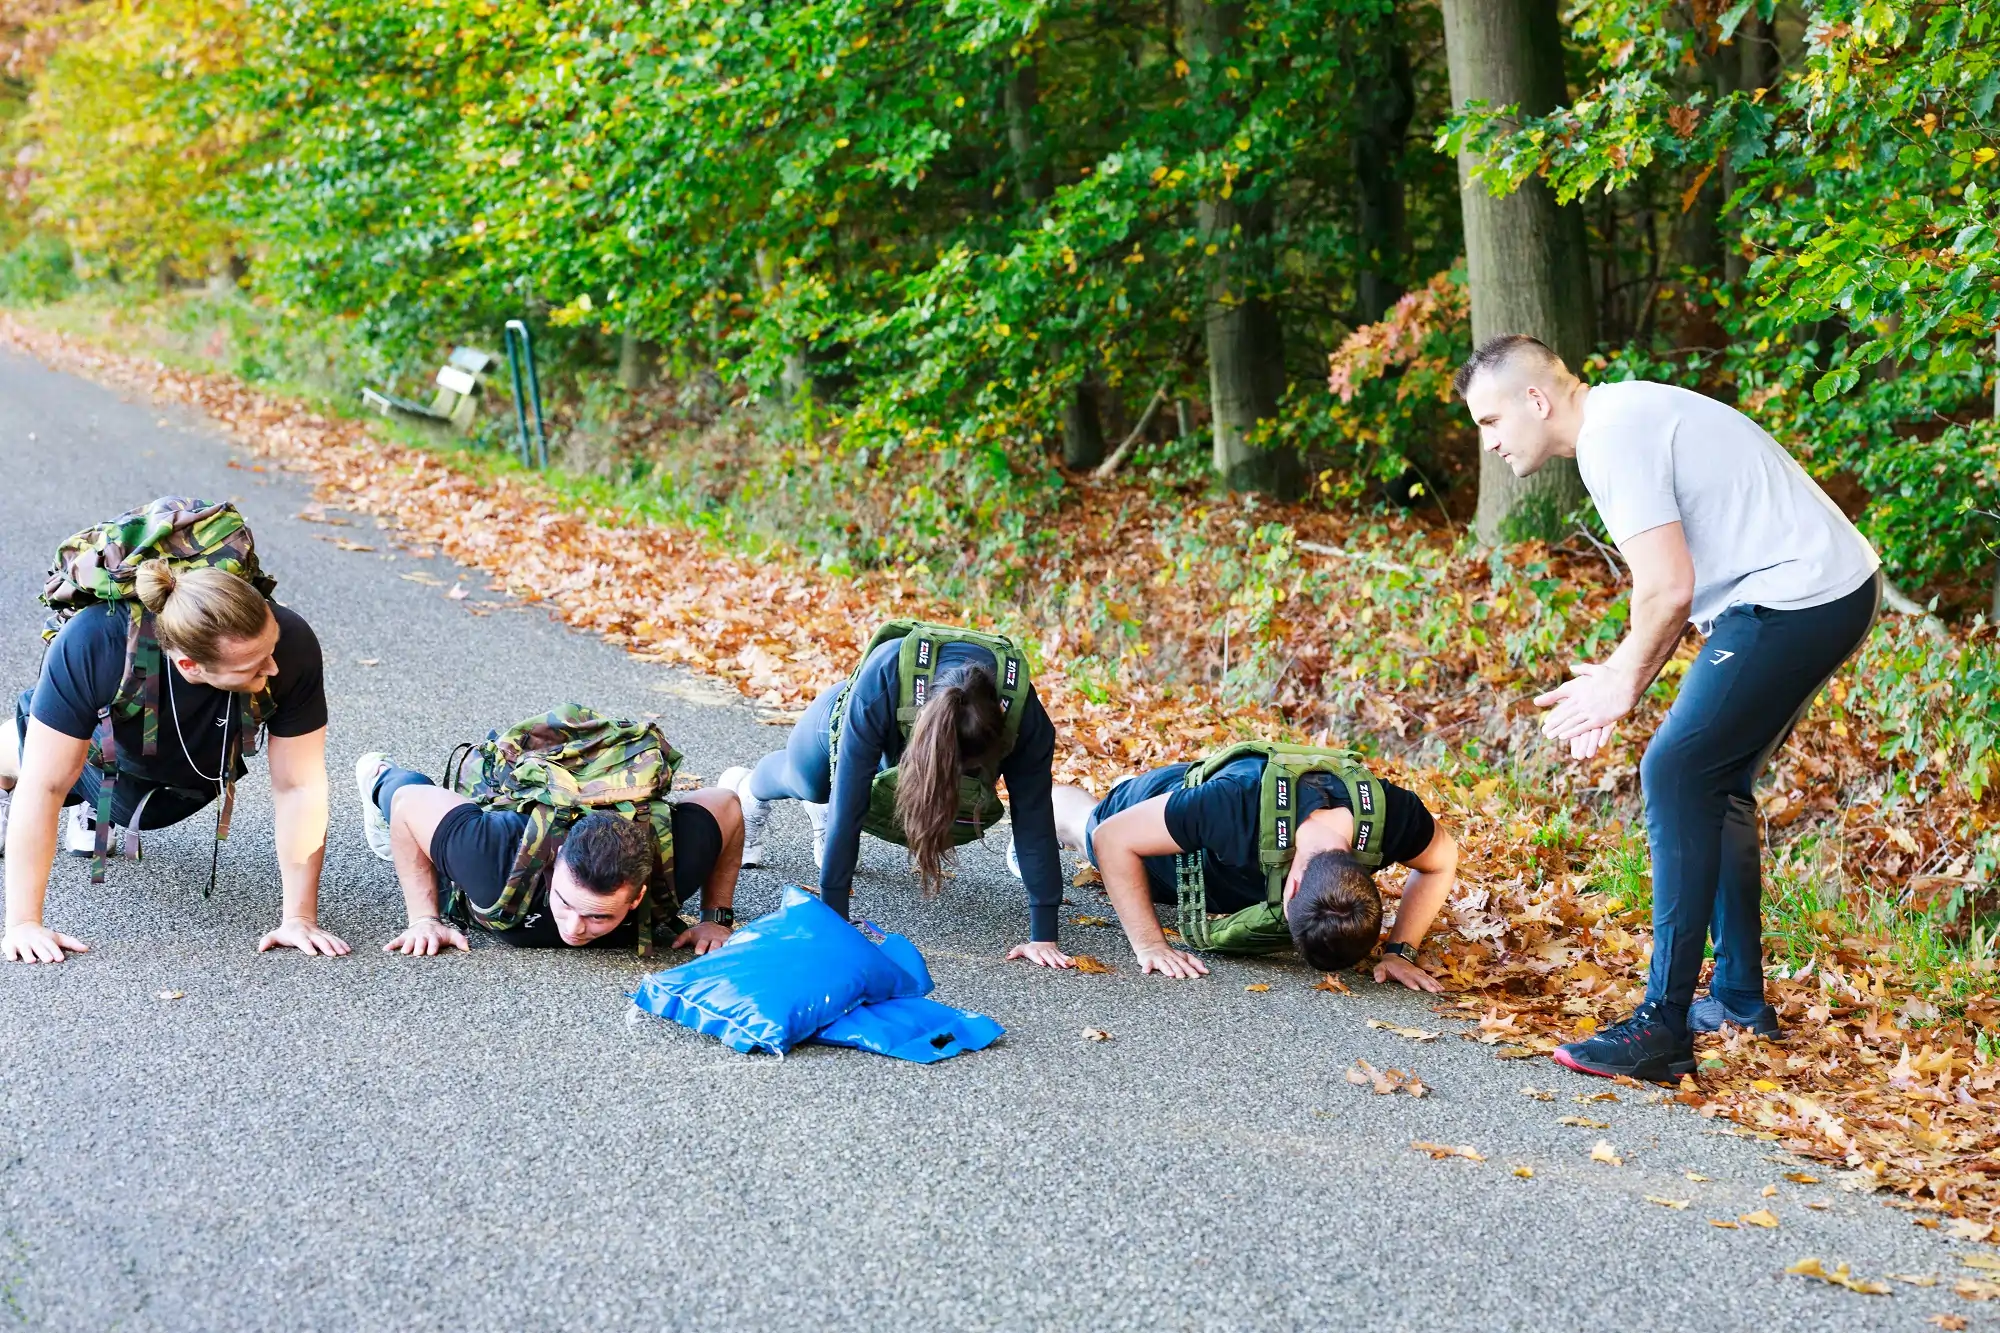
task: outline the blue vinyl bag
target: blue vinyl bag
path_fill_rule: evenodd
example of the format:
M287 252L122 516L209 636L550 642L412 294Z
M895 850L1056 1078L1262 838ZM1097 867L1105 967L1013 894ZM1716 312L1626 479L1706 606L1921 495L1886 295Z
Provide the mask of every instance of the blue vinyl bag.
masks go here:
M860 1005L813 1036L815 1042L864 1050L898 1059L929 1064L964 1052L984 1049L1005 1032L995 1020L981 1014L960 1010L928 998L907 997Z
M893 953L877 946L818 898L795 886L785 888L781 910L736 931L725 946L690 962L647 976L632 998L638 1009L715 1037L739 1052L765 1050L782 1054L861 1004L919 996L931 985L927 972L915 977L901 964L911 954L921 970L921 956L905 939Z

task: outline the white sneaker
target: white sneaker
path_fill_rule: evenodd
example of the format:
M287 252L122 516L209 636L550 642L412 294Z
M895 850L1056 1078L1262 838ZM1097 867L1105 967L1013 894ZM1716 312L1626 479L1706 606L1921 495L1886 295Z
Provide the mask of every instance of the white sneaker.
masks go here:
M12 789L0 790L0 857L4 857L5 851L6 833L10 817Z
M816 867L823 867L824 855L827 835L826 827L830 805L801 802L811 824L813 832L813 851Z
M389 823L382 815L374 799L375 786L383 774L393 763L383 752L366 752L357 759L354 770L355 782L361 806L364 836L371 851L382 861L393 862L392 837Z
M1017 880L1024 880L1017 852L1017 846L1014 838L1010 836L1009 842L1006 854L1006 866L1012 877Z
M64 828L63 849L73 855L88 856L94 855L96 848L95 824L86 816L86 804L80 803L71 807ZM117 834L118 830L114 829L109 851L115 855L117 849Z
M765 865L763 842L770 804L756 798L749 791L750 769L742 766L730 766L719 776L717 785L736 793L742 813L744 845L741 864L746 868L756 868Z

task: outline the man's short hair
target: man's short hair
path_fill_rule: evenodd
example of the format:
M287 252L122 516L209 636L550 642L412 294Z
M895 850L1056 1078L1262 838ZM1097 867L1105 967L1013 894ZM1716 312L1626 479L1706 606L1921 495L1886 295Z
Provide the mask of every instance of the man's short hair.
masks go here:
M594 813L581 818L564 838L559 857L586 890L600 895L609 894L627 886L643 886L651 876L655 851L651 826L612 814Z
M1310 856L1303 870L1299 887L1287 908L1287 919L1298 954L1309 966L1324 972L1337 972L1370 955L1379 941L1382 909L1380 896L1373 873L1348 852L1330 851Z
M1526 334L1503 334L1491 338L1480 344L1454 375L1453 389L1462 400L1473 380L1481 371L1496 369L1520 357L1531 356L1543 365L1568 370L1562 358L1540 340Z

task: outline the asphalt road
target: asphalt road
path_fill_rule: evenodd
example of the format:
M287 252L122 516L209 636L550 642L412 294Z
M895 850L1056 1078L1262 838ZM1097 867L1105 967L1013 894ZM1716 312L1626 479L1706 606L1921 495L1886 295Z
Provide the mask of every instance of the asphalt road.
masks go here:
M996 1047L925 1068L829 1047L747 1058L659 1020L631 1021L625 996L645 969L631 956L481 948L433 961L382 954L401 917L392 872L365 852L348 773L355 754L379 746L434 772L452 744L565 699L659 715L692 772L708 778L784 739L703 679L632 659L466 581L467 602L404 574L457 572L397 550L367 517L342 530L296 520L310 493L304 478L256 471L203 421L0 354L0 678L11 692L34 679L42 571L61 536L159 492L238 499L287 601L315 625L327 655L334 804L321 921L356 946L344 961L252 951L276 918L277 882L261 763L245 783L218 891L206 902L207 823L150 836L147 860L92 890L82 861L58 866L48 920L94 947L62 967L0 966L0 1326L67 1329L1324 1329L1922 1329L1939 1309L1995 1320L1948 1292L1957 1248L1868 1197L1785 1182L1768 1146L1626 1091L1619 1102L1573 1102L1607 1087L1539 1060L1500 1062L1417 996L1353 978L1354 995L1319 993L1297 963L1224 963L1200 983L1138 977L1115 928L1066 927L1066 943L1118 964L1117 976L1058 975L1000 959L1024 934L1023 898L993 849L973 849L950 893L922 902L890 847L865 847L857 906L925 948L944 1000L994 1015L1009 1031ZM738 911L770 911L784 878L813 875L803 815L774 819L775 870L745 872ZM1942 1286L1871 1299L1781 1272L1808 1254L1864 1272L1946 1273ZM1418 1071L1434 1095L1378 1097L1343 1080L1354 1059ZM1487 1161L1431 1160L1411 1140L1476 1145ZM1422 1046L1363 1024L1372 1017L1446 1032ZM1779 1229L1710 1227L1765 1206ZM1623 1156L1618 1168L1588 1159L1599 1137ZM1104 913L1095 891L1073 890L1077 912ZM1566 1114L1611 1122L1604 1131L1558 1126Z

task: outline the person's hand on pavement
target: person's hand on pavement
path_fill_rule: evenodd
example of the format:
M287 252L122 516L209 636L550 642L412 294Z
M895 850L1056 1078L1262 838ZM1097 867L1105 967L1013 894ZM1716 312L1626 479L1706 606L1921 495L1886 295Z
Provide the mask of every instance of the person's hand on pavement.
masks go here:
M347 955L351 948L345 941L322 929L314 922L299 918L285 918L279 927L263 936L256 947L259 953L275 948L291 948L305 954L331 957Z
M1396 955L1387 955L1379 960L1373 971L1373 978L1376 983L1383 984L1390 980L1398 982L1407 988L1432 993L1442 993L1443 985L1419 965Z
M454 926L437 918L424 918L413 922L396 937L383 946L385 951L400 953L410 956L434 956L447 947L455 947L461 951L469 951L469 943L465 934Z
M1163 944L1135 950L1142 975L1155 971L1166 978L1189 979L1204 976L1209 972L1206 964L1196 956Z
M1005 956L1007 961L1026 959L1039 966L1063 969L1075 967L1073 958L1062 951L1056 943L1047 941L1032 941L1014 947Z
M676 950L692 948L698 957L720 948L727 942L732 932L730 928L714 922L702 922L685 930L674 940L672 948Z
M51 930L39 922L20 922L8 925L0 936L0 955L9 961L33 963L60 963L66 960L66 952L83 953L90 947L76 938Z

